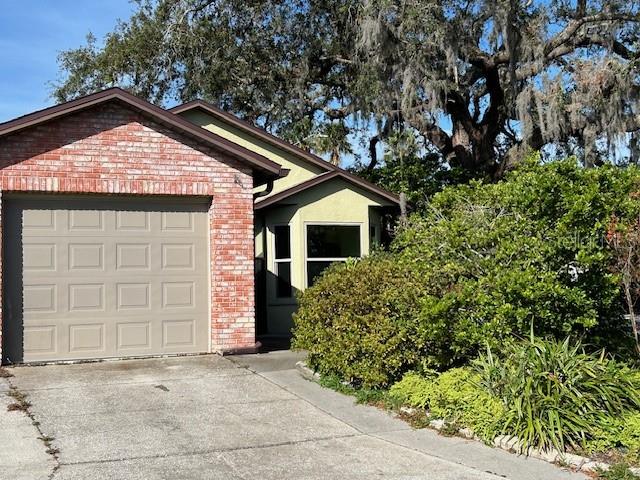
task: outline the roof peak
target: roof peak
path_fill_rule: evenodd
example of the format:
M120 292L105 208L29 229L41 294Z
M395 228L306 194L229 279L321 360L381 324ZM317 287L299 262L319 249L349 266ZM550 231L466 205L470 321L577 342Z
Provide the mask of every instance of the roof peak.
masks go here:
M304 149L290 143L270 133L264 129L258 127L204 100L197 99L169 109L172 112L178 114L198 109L202 110L211 115L226 122L248 134L265 142L266 143L281 149L293 155L321 168L326 171L343 170L336 166L316 155Z
M355 184L368 191L373 192L395 203L399 203L399 197L395 194L327 161L316 155L292 144L248 122L241 119L229 112L223 110L206 101L197 99L169 109L178 114L196 109L200 109L213 116L233 126L254 137L288 152L321 168L325 171L307 181L293 186L279 193L266 197L261 201L257 202L256 208L262 208L270 204L275 203L271 199L289 192L286 196L290 196L301 189L309 188L335 177L340 176L351 183Z
M341 170L335 170L317 175L308 180L304 181L256 202L256 210L266 208L279 202L296 194L314 187L335 178L340 178L366 191L379 196L397 205L400 203L399 197L396 195L351 173Z
M251 166L254 170L258 171L267 179L274 179L284 175L282 167L277 163L259 154L206 130L201 128L173 113L136 96L118 87L113 87L104 90L24 115L4 123L0 124L0 138L7 135L69 115L112 101L117 101L165 126L175 130Z

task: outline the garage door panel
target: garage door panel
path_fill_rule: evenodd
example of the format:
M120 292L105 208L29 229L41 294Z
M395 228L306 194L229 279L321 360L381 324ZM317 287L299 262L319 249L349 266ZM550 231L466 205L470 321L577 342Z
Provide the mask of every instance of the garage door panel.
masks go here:
M207 352L209 341L209 288L208 207L205 203L176 206L169 203L152 203L137 198L114 202L112 198L83 200L59 198L35 200L24 197L8 200L6 212L5 257L5 309L8 326L5 345L6 359L12 362L24 362L199 352Z
M139 352L145 350L150 350L152 347L151 333L152 325L150 321L144 321L140 322L125 322L117 324L117 351L125 353L128 351L135 351Z
M151 216L149 212L141 211L118 211L115 218L116 222L115 226L115 230L119 232L149 232L151 223L150 216Z
M116 270L150 270L151 266L151 246L149 243L141 242L135 243L116 243L115 247L116 255L116 262L115 266Z
M68 212L68 227L69 231L75 231L79 230L84 232L91 231L104 231L105 227L105 212L97 210L72 210Z
M191 309L196 308L195 295L195 283L190 281L184 282L162 282L162 305L164 309L170 308Z
M105 267L104 253L105 249L103 242L84 242L82 243L68 243L68 254L67 258L68 262L68 271L83 270L89 270L104 271Z
M55 230L55 212L51 210L29 210L24 212L23 225L26 232L32 229L36 229L41 232L45 230Z
M23 259L23 265L25 273L29 272L52 271L50 272L56 271L57 263L57 251L56 244L52 243L42 243L24 242L23 249L24 254Z
M168 319L162 321L162 341L163 347L171 349L178 349L195 346L196 333L195 332L195 319L191 318L182 318L178 319Z
M139 282L133 283L129 282L127 283L118 283L116 286L116 309L126 314L127 311L134 310L151 310L151 299L150 295L151 289L151 282Z
M32 285L24 285L23 292L23 309L25 314L33 313L40 314L48 314L55 313L57 309L57 284L34 284Z
M25 327L25 342L29 345L30 351L39 354L53 354L57 353L57 325L34 325L32 326Z
M166 243L161 246L162 252L162 269L167 270L184 270L193 271L195 267L194 246L192 243Z
M69 299L69 311L74 312L105 312L105 283L78 283L68 285Z
M193 212L163 212L161 215L161 229L164 231L188 233L194 233L194 227Z
M105 325L102 323L85 323L87 324L78 323L69 326L69 349L70 353L80 354L83 356L87 355L93 358L101 357L106 353L105 342Z

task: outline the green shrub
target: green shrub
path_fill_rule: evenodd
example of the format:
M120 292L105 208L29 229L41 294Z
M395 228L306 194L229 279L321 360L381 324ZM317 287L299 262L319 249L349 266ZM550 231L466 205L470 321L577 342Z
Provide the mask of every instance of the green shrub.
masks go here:
M640 203L634 196L640 189L640 169L618 169L610 166L594 169L582 169L572 160L542 165L530 160L500 183L487 185L480 183L447 188L433 198L428 213L413 217L407 227L400 230L391 247L399 261L420 273L426 294L421 300L420 318L430 362L436 368L459 365L474 357L487 341L495 349L514 333L524 335L532 323L537 335L563 338L570 333L583 334L588 332L590 341L609 350L628 347L631 339L619 333L630 328L623 319L619 277L611 273L612 253L603 240L607 232L607 226L614 215L624 223L636 218L640 211Z
M525 335L532 324L536 335L564 338L568 335L587 336L594 347L623 353L632 341L623 332L630 329L623 316L619 277L611 272L612 254L603 239L614 215L621 225L640 214L640 169L632 167L624 169L607 166L586 170L570 160L542 165L534 159L525 163L501 182L487 185L479 182L444 189L432 199L428 212L412 218L408 225L399 230L388 254L377 254L358 262L333 267L300 297L300 307L294 318L294 347L310 350L309 365L324 374L334 374L359 386L377 387L390 385L408 370L445 369L465 365L487 345L498 351L512 335Z
M635 372L601 354L587 354L579 342L540 339L532 336L529 340L508 344L499 356L493 355L490 350L475 362L482 387L502 400L507 409L504 427L505 431L520 438L526 445L544 448L555 447L562 450L566 444L576 448L583 448L589 439L594 437L596 428L610 417L621 416L640 407L640 383Z
M418 331L416 306L421 287L407 269L399 265L388 255L380 253L364 259L330 267L300 298L300 308L294 316L295 325L293 347L308 350L308 365L324 375L336 375L351 382L356 386L371 387L387 385L399 378L405 371L415 368L425 351Z
M612 465L610 469L606 471L601 471L597 472L597 478L603 480L636 480L640 479L640 478L632 473L627 464L623 463L617 463Z
M479 437L490 443L501 430L505 411L500 399L489 394L479 386L480 377L474 372L467 368L454 368L435 377L427 378L415 373L407 373L401 381L392 386L389 393L390 397L407 405L419 408L428 408L432 417L441 419L460 428L465 427L469 428Z
M431 397L433 393L433 377L426 377L415 372L409 372L404 375L400 381L392 385L389 391L390 397L401 404L417 408L425 409L429 407Z
M635 412L631 412L622 416L612 417L608 417L595 426L591 437L587 443L585 450L589 453L605 452L617 449L621 451L627 461L635 465L640 464L640 413Z
M633 414L623 418L623 426L619 438L620 446L624 449L626 458L631 462L635 464L640 464L640 413Z

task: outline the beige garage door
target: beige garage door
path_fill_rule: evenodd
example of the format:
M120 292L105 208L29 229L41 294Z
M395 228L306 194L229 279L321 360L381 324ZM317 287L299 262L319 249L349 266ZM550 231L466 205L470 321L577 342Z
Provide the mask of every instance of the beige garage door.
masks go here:
M6 362L13 363L200 352L208 350L209 303L208 206L203 200L184 198L163 201L116 197L25 197L9 198L5 203L4 236L4 318L3 353Z

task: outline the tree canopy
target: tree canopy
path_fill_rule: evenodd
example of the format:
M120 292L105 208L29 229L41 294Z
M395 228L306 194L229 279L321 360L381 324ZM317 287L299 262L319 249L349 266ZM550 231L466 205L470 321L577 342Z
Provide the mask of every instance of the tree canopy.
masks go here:
M436 154L440 168L463 171L470 177L499 177L531 148L552 155L576 154L587 165L599 164L616 151L631 162L637 162L639 128L637 51L640 21L639 1L622 0L252 0L137 0L137 9L131 18L120 22L102 42L89 34L86 45L61 53L59 61L62 77L53 87L56 99L65 100L110 86L119 85L158 104L204 98L296 144L309 147L337 162L342 154L356 150L366 171L385 163L379 151L408 131L416 139L419 156L431 165Z

